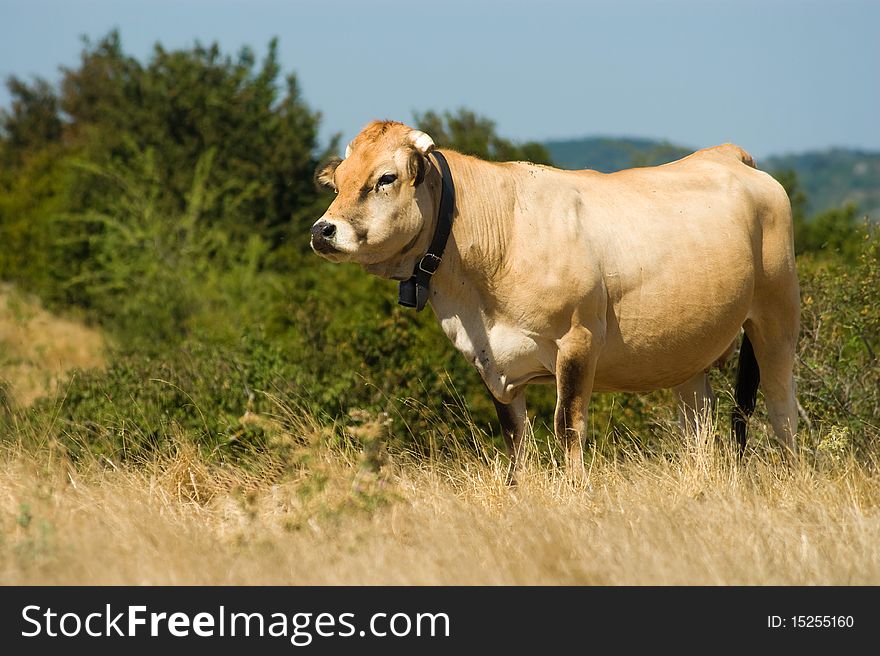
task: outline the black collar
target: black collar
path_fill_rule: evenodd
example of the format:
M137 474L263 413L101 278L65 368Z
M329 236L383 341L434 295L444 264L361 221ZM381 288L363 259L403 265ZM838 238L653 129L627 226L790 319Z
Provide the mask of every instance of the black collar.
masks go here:
M399 304L405 307L413 307L420 312L427 304L430 281L442 261L442 256L451 231L455 204L455 187L446 159L438 150L432 153L436 159L441 175L441 196L435 232L427 252L416 264L411 278L399 283Z

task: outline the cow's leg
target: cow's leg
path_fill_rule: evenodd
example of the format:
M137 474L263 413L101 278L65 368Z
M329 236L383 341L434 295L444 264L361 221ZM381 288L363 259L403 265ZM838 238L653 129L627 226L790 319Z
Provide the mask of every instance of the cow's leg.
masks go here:
M492 397L500 423L509 459L509 465L506 480L508 485L516 485L515 473L519 456L521 452L523 438L526 430L527 417L525 393L526 388L522 387L510 403L505 404Z
M566 466L573 479L582 481L585 477L583 450L583 442L587 433L588 407L593 385L597 356L593 341L593 334L587 329L581 327L572 330L561 342L556 364L557 400L554 423L556 436L564 446L566 457Z
M697 433L700 421L714 414L715 408L715 398L709 382L707 372L701 372L673 389L677 402L680 425L683 431Z
M794 456L797 450L796 437L798 422L797 405L795 395L796 387L793 375L798 325L796 314L793 321L785 321L787 314L778 307L771 312L753 318L747 321L744 328L752 344L760 373L760 385L763 391L769 418L776 437L786 450L786 456Z

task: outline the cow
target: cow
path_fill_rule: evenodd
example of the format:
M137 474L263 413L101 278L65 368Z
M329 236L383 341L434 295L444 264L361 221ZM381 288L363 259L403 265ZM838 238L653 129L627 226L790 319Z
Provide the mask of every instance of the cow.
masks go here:
M337 192L324 215L311 226L311 247L330 262L356 262L371 274L401 281L401 303L419 306L429 303L450 341L477 369L494 401L514 473L527 421L524 389L530 384L555 383L558 394L553 428L565 451L566 467L576 479L585 476L583 450L591 392L640 392L672 388L685 424L693 431L701 414L711 410L714 399L706 372L730 352L742 331L732 426L740 454L745 449L747 422L754 409L760 381L772 429L787 455L795 454L798 417L793 373L800 309L790 202L784 189L769 175L757 169L751 155L732 143L704 149L671 163L604 174L590 170L563 170L527 162L490 162L438 147L428 134L396 121L373 121L347 146L345 159L335 158L315 172L316 183Z

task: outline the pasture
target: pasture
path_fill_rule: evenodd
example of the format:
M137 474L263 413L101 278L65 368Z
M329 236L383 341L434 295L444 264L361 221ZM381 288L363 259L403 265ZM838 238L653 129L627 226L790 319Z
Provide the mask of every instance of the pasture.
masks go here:
M0 116L0 581L9 584L880 584L880 237L875 223L850 204L813 213L793 170L772 171L792 199L802 322L796 356L800 457L786 465L770 431L761 391L744 459L738 463L729 437L735 354L724 368L709 373L720 402L717 416L702 418L699 434L686 439L677 426L670 392L595 395L591 401L583 482L574 483L562 467L563 454L552 435L554 396L550 387L530 389L527 444L515 488L505 485L507 462L492 403L472 366L452 347L430 311L418 313L396 306L397 287L350 265L324 263L309 250L309 229L334 198L313 185L314 170L342 147L340 141L319 142L320 113L305 103L295 76L283 78L274 40L259 62L250 49L225 57L217 46L155 51L143 63L125 53L118 32L84 44L78 65L63 69L61 83L9 79L13 103ZM425 111L413 121L439 143L490 159L551 160L541 142L514 143L497 135L492 121L463 109L454 114ZM661 161L670 149L633 154L632 163ZM848 164L836 179L852 182Z
M503 484L506 465L496 452L461 444L454 457L421 458L405 453L369 454L300 415L282 416L276 438L287 447L284 458L268 458L249 468L211 464L185 443L155 460L123 464L97 458L73 464L49 444L37 452L6 444L0 464L0 505L4 538L0 545L0 579L9 584L551 584L847 585L880 584L880 478L875 461L857 462L827 435L814 456L792 468L782 465L773 449L759 449L741 466L706 433L687 443L671 433L658 452L648 454L631 444L597 456L589 463L587 483L575 486L562 470L529 452L515 489Z
M645 448L634 433L624 439L606 433L589 455L586 483L574 484L558 460L561 455L545 432L529 440L516 488L505 485L506 461L495 439L467 420L444 436L444 443L417 453L388 440L388 417L361 412L334 426L274 396L266 412L241 416L241 425L261 428L265 447L235 462L215 458L190 440L181 427L170 429L161 454L109 455L71 448L77 439L86 442L94 427L60 420L65 391L57 388L43 424L27 420L28 410L7 410L7 430L0 454L0 580L10 584L561 584L839 585L880 583L880 470L875 456L857 456L845 429L824 427L803 448L800 462L786 466L764 423L754 424L754 445L745 462L738 463L726 432L706 424L698 437L683 439L668 412L665 426ZM53 326L49 314L18 295L2 319L32 333L31 344ZM6 359L29 360L7 346ZM89 354L93 362L101 362L98 350Z

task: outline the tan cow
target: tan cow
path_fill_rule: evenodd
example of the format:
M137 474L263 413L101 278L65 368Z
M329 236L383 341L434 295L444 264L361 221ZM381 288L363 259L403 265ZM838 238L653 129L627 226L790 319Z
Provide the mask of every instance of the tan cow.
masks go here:
M690 425L712 399L706 371L728 351L744 327L733 424L741 450L745 446L747 418L754 409L759 375L774 432L788 452L794 452L797 420L793 367L799 324L799 289L795 266L790 203L783 188L769 175L755 169L752 158L737 146L725 143L662 166L603 174L592 171L566 171L524 162L491 163L443 148L455 189L454 223L442 260L430 282L429 301L447 336L478 370L495 401L513 466L526 425L525 385L556 381L555 432L566 448L568 464L576 476L582 475L588 402L593 391L641 392L672 387ZM316 173L316 181L338 192L326 213L312 228L312 249L331 262L353 261L379 276L406 281L428 249L437 223L443 175L430 136L397 122L372 122L350 143L345 160L335 160Z

